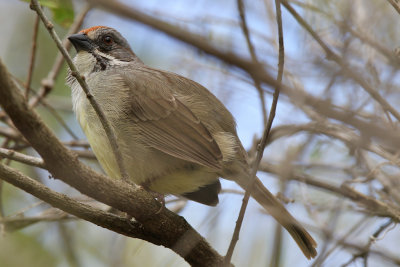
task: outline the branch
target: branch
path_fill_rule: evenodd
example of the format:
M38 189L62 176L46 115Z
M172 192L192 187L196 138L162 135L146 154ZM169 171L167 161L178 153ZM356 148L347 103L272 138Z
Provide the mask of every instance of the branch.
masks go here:
M28 99L29 97L29 93L32 79L33 73L33 69L35 61L36 53L37 39L39 27L39 22L40 20L38 14L35 19L34 27L33 32L32 42L31 53L31 57L28 71L28 75L26 84L25 93L25 98Z
M277 1L276 3L277 7L277 17L279 45L279 57L278 68L279 66L277 81L278 83L275 89L273 96L273 100L270 111L267 124L266 123L262 138L257 148L257 152L256 157L253 163L249 181L246 190L245 194L243 198L241 207L232 238L225 260L225 264L226 263L230 262L233 252L235 246L239 238L239 234L240 230L251 193L254 183L256 179L256 174L262 158L267 143L269 138L272 125L273 121L275 117L276 109L280 92L283 73L284 57L283 35L280 5ZM243 3L239 0L238 5L244 14L244 8ZM256 63L258 62L255 53L253 59Z
M45 168L45 165L42 159L35 157L30 156L11 150L3 148L0 148L0 158L2 157L17 161L28 165L37 167L41 168Z
M246 40L247 46L251 56L251 58L254 64L259 64L259 61L256 55L255 49L251 41L245 13L243 0L237 0L237 4L241 21L241 28ZM265 104L264 92L261 86L260 81L252 76L253 81L256 88L259 94L263 119L263 125L264 127L267 123L268 118L267 117L266 102Z
M400 3L396 0L387 0L399 14L400 14Z
M38 91L38 95L31 99L29 103L31 107L35 107L46 95L50 93L54 86L55 81L59 73L64 62L64 58L60 51L58 53L52 67L47 76L47 77L42 80L40 89ZM63 48L64 46L66 50L70 50L71 44L67 38L70 34L76 33L81 26L83 21L91 7L90 5L86 5L82 10L76 17L68 32L62 42Z
M0 175L3 180L48 203L54 207L58 208L68 213L102 227L127 236L142 239L159 245L162 243L153 236L138 222L133 222L128 219L90 206L51 190L45 186L20 172L0 163ZM25 224L37 222L37 218L33 218L29 221L22 222ZM5 218L1 223L6 223L8 222ZM59 220L60 216L53 218Z
M311 27L296 11L286 0L282 0L282 4L292 15L305 30L313 37L315 41L319 44L326 54L327 59L333 60L336 63L342 68L342 72L347 76L351 78L363 88L374 100L380 104L383 110L389 112L400 122L400 113L385 100L376 90L367 83L365 78L355 71L354 72L355 67L350 65L345 59L337 55L334 51L330 49Z
M344 184L340 187L319 180L307 174L291 170L285 177L287 177L287 179L294 180L319 188L323 189L341 196L343 196L363 206L367 212L373 214L374 216L387 217L392 219L393 221L398 222L400 221L400 209L391 205L391 204L383 202L372 197L363 194L349 187L348 185ZM281 172L280 167L263 162L260 166L260 170L266 172L274 174L279 176ZM284 172L289 172L286 168Z
M160 204L149 195L145 190L120 181L111 179L99 174L80 162L74 154L65 148L51 131L47 128L34 110L30 109L21 93L13 82L10 75L0 59L0 105L12 120L14 124L43 159L52 176L61 180L78 190L82 193L130 215L156 240L158 245L162 245L171 249L193 266L214 266L223 262L223 258L181 217L164 208L160 212Z

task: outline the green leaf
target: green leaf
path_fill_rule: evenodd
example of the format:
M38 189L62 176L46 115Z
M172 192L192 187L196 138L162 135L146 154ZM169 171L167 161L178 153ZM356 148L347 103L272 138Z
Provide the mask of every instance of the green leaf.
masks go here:
M54 22L64 27L69 27L72 23L74 19L74 11L73 7L72 0L39 0L39 2L43 7L47 7L48 8L52 11ZM28 0L21 0L27 2L31 2Z

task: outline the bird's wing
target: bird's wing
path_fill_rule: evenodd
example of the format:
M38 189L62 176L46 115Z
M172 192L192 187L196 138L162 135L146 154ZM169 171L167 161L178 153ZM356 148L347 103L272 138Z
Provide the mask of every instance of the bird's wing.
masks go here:
M167 75L173 75L173 74L158 72L152 69L143 69L124 74L123 79L129 88L131 111L130 116L142 131L141 135L144 137L144 141L147 145L152 147L172 156L208 167L221 169L222 154L219 147L210 132L191 110L175 97L173 87L179 85L170 80Z

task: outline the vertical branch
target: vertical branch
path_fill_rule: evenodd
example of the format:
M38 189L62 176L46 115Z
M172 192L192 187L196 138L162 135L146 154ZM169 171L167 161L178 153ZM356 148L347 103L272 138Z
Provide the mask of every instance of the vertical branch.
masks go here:
M241 27L246 40L247 46L254 64L259 64L255 51L255 49L251 41L245 13L243 0L238 0L237 2L237 6L238 8L241 21ZM264 92L261 86L259 79L258 79L252 75L251 77L252 77L254 84L259 94L261 104L263 120L263 124L264 128L267 123L267 113Z
M39 22L40 20L38 15L37 14L35 20L34 25L32 42L31 53L30 63L29 66L27 79L25 91L25 98L28 99L29 97L30 86L31 84L33 73L33 69L35 61L36 54L37 40L39 26Z
M39 102L50 93L54 85L56 79L59 73L64 62L64 57L60 51L57 55L52 67L47 76L47 77L42 80L40 89L39 90L37 96L36 96L30 100L29 105L32 107L36 107ZM76 33L81 26L85 17L90 9L91 9L91 5L88 3L76 17L74 22L71 26L68 32L62 42L63 47L67 50L70 50L71 44L67 38L70 34Z
M0 221L4 216L3 193L4 185L4 181L3 181L0 176ZM9 138L5 138L5 139L1 145L0 150L1 152L4 148L8 148L10 145L11 140ZM4 225L0 224L0 234L2 234L4 230ZM7 159L6 164L7 166L10 161L11 160ZM0 163L3 158L0 154Z
M59 221L58 224L58 230L59 234L62 244L61 244L63 249L65 253L65 256L70 267L80 267L81 265L79 261L78 256L76 252L76 246L74 246L72 238L72 233L71 235L70 230L67 226L63 221Z
M278 28L279 40L279 58L277 80L278 84L275 90L273 95L273 99L267 123L264 129L263 135L261 140L257 148L257 154L253 164L249 181L245 194L242 201L242 204L236 224L235 228L227 253L225 257L225 264L229 264L231 260L235 246L239 238L239 233L241 228L245 213L256 176L257 171L261 160L263 156L264 150L268 141L273 121L275 117L277 104L278 102L281 87L281 83L283 75L284 59L284 50L283 35L281 13L280 4L280 0L276 0L277 7L276 12ZM242 2L242 0L238 0L238 2ZM243 9L243 4L241 4L241 5Z
M90 90L82 75L78 71L67 51L63 46L56 32L55 32L53 24L48 20L43 11L38 3L38 0L31 0L31 6L37 13L40 17L49 33L60 51L64 57L71 70L71 74L74 76L81 86L100 121L108 138L111 147L120 171L121 178L125 181L129 181L129 176L124 165L123 159L117 141L115 133L104 113L97 102L94 97L90 92Z

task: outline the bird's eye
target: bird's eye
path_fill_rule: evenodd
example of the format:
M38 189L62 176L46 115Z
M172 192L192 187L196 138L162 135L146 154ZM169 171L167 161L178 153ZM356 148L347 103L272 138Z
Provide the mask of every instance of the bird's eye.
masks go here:
M107 45L111 45L115 42L114 41L112 37L107 35L108 36L104 36L102 39L103 43Z

